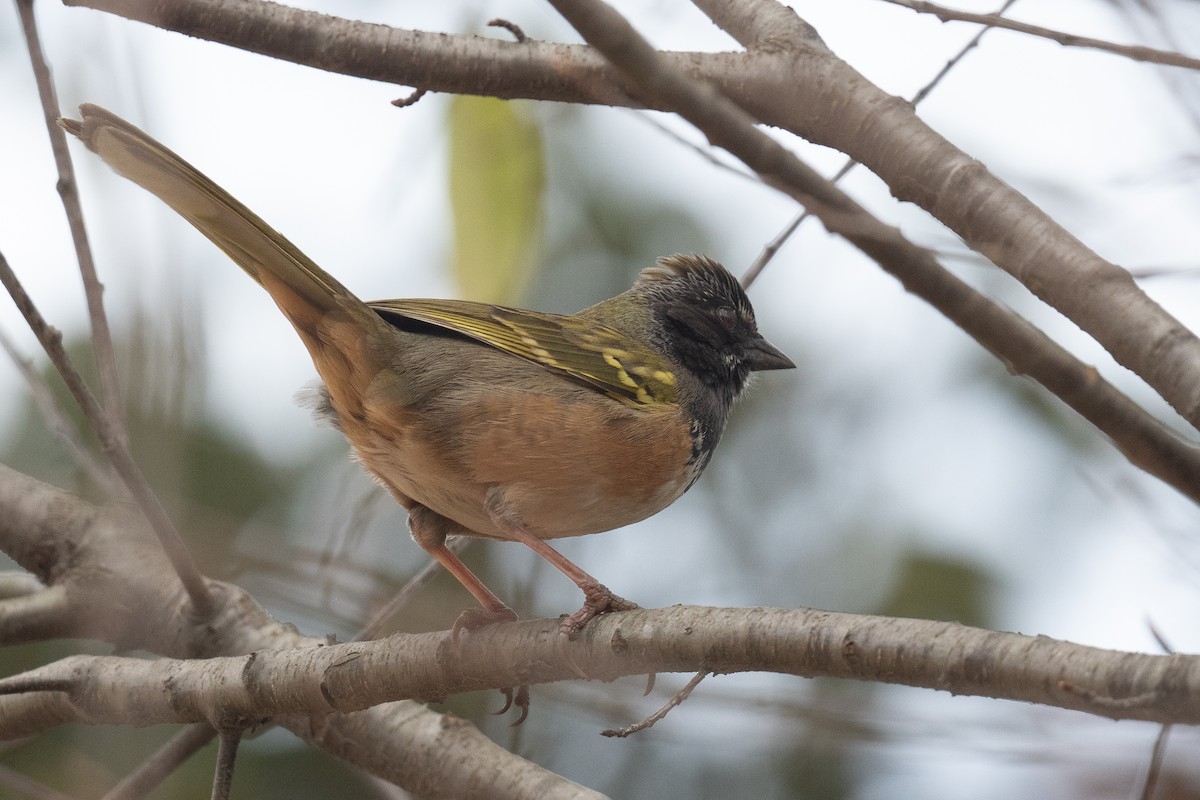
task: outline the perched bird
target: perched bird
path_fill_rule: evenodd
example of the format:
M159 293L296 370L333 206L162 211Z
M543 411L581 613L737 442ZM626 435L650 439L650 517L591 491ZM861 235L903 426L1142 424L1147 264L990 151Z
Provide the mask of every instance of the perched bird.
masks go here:
M413 538L459 580L482 607L461 614L453 631L517 617L445 544L448 536L463 535L518 541L534 550L579 586L586 598L583 607L563 621L561 631L570 637L598 613L635 608L549 546L544 540L611 530L652 516L680 497L701 474L752 371L790 368L795 365L758 333L751 303L734 277L715 261L697 255L673 255L642 271L630 290L569 316L452 300L404 299L364 303L236 199L150 136L100 106L82 105L82 120L58 121L119 173L158 196L212 241L268 291L306 346L324 383L322 406L351 444L361 463L407 511Z

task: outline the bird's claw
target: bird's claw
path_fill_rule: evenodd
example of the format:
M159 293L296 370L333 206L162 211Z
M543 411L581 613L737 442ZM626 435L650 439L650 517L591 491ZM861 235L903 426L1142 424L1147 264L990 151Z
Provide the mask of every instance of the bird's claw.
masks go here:
M573 639L593 617L605 613L638 609L638 605L615 594L605 586L598 584L581 587L584 593L585 601L583 607L563 620L560 625L560 635L567 639Z
M495 609L476 608L464 610L458 617L454 623L451 631L452 639L457 647L462 631L471 631L497 623L517 621L519 617L514 610L505 605Z

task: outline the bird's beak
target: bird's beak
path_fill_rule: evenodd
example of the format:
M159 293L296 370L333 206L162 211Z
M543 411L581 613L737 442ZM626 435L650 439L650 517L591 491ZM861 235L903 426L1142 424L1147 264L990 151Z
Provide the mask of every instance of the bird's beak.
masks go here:
M795 368L795 363L778 349L760 336L750 345L745 362L753 371L785 369Z

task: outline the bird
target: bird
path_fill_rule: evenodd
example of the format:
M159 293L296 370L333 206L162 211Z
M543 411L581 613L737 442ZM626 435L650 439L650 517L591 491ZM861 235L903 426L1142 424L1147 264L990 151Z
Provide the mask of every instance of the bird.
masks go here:
M406 509L412 538L460 582L480 605L457 616L452 634L519 617L446 546L448 537L465 536L521 542L558 569L584 592L584 605L559 623L562 636L575 637L596 614L637 608L555 550L546 540L614 530L657 514L689 490L709 463L736 400L744 393L753 372L794 368L794 363L759 333L752 305L737 279L714 259L694 254L667 256L641 271L630 289L569 316L461 300L415 299L361 300L262 219L179 156L121 117L97 105L83 104L79 120L59 119L59 124L119 173L161 199L200 231L267 291L306 347L322 382L318 409L344 434L362 467Z

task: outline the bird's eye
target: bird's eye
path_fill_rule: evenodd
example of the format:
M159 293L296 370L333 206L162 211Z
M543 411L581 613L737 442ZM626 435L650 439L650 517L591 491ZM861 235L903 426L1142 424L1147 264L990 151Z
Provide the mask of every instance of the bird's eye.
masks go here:
M723 306L717 309L716 314L718 319L722 325L727 331L731 331L735 328L737 320L737 314L731 307Z

